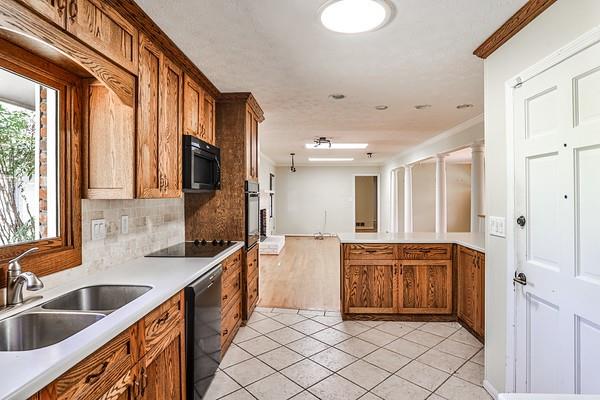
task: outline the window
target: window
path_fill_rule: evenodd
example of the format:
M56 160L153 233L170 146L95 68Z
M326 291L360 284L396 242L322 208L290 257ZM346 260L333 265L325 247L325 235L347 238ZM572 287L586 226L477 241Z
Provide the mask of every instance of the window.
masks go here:
M34 247L39 248L37 252L23 261L24 269L43 275L79 265L81 260L80 176L79 145L81 126L80 97L80 81L78 77L48 61L0 39L0 135L0 266L24 251ZM4 274L0 274L0 287L4 286Z
M57 237L59 230L57 164L57 91L4 69L0 69L0 200L0 245L4 246Z

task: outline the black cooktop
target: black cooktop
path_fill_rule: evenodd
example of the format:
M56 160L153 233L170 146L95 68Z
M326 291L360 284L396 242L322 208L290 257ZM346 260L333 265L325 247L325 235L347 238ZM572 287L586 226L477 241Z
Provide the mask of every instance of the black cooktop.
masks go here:
M222 240L214 240L210 241L204 240L196 240L194 241L184 242L168 247L147 255L146 257L201 257L210 258L214 257L223 251L235 244L235 242Z

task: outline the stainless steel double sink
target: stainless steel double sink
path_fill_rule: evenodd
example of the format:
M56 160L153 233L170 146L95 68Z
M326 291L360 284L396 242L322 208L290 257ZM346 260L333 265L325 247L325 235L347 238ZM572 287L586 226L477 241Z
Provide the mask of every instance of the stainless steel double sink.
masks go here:
M37 349L52 345L60 342L100 320L112 312L122 307L150 290L150 286L128 285L99 285L81 288L67 293L59 297L16 315L0 321L0 351L24 351Z

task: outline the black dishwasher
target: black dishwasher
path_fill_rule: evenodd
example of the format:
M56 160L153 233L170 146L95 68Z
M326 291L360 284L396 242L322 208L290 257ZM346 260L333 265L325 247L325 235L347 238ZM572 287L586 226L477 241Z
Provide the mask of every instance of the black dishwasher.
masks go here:
M187 399L191 400L203 398L213 378L221 359L221 282L222 266L218 265L185 288L186 336L186 371Z

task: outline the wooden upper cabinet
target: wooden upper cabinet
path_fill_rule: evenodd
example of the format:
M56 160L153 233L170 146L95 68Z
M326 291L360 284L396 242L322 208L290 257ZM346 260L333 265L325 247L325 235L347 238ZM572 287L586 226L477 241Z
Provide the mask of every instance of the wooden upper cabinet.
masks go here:
M138 33L134 26L108 5L105 1L95 0L56 0L67 2L66 10L67 14L66 29L84 43L110 58L118 65L132 72L137 72L138 56Z
M400 265L399 286L399 312L409 314L451 314L453 309L452 304L452 261L406 260L402 260Z
M484 303L483 299L484 273L484 258L482 254L467 248L459 246L458 251L458 305L457 316L474 331L481 336L483 336L484 328Z
M207 93L205 91L204 96L204 106L203 110L204 114L204 120L206 135L206 141L211 144L216 145L216 110L215 99Z
M134 179L135 157L135 109L122 103L116 94L104 85L96 80L89 80L84 82L84 92L82 150L83 184L82 197L89 199L131 199L135 197L135 183Z
M255 181L258 179L259 149L258 134L258 128L259 120L249 106L246 112L246 161L247 179Z
M204 118L204 89L186 74L184 77L183 102L183 112L184 134L195 136L200 139L206 141L206 130Z
M38 13L51 22L52 22L64 29L66 26L67 4L68 0L19 0L19 1Z
M398 271L398 265L397 261L389 260L354 260L350 261L345 261L343 282L344 288L344 297L343 301L344 313L369 314L390 314L398 312L398 279L396 278Z
M141 35L139 53L140 57L138 78L139 82L138 110L137 161L137 195L141 198L181 197L181 169L182 101L183 75L181 69L164 55L162 51L143 35Z

